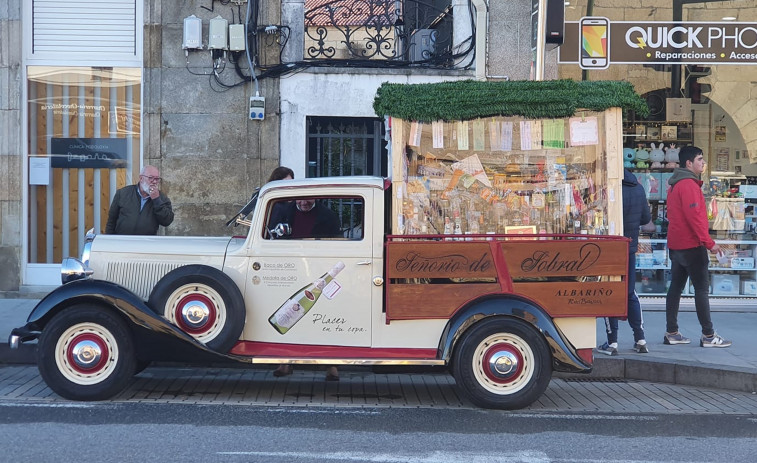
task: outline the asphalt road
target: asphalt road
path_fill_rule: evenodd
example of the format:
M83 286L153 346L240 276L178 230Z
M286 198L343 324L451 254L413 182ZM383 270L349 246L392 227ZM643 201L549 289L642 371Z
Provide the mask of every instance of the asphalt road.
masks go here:
M150 367L136 377L133 385L113 399L100 402L72 402L59 398L43 383L34 365L0 366L0 448L5 451L0 461L25 462L160 462L245 463L340 462L409 463L588 462L753 462L757 447L757 394L632 380L587 380L553 379L543 397L526 409L511 412L476 408L456 393L454 380L445 372L375 372L365 368L343 369L340 382L325 382L323 369L298 368L292 376L275 378L268 369Z
M565 411L534 412L530 411L510 412L470 409L290 407L255 407L240 405L184 405L169 403L32 403L8 400L0 402L0 447L6 450L5 461L24 462L125 462L174 461L212 463L217 462L386 462L437 463L480 462L708 462L712 461L753 462L756 447L757 421L753 416L736 414L606 413L580 413Z

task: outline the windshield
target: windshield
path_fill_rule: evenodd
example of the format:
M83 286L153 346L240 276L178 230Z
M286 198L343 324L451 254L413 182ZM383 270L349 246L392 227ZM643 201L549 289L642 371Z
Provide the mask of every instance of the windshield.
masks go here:
M249 201L237 214L226 223L226 227L232 224L241 224L249 226L251 221L244 220L248 215L253 212L256 206L260 188L257 188L254 192Z

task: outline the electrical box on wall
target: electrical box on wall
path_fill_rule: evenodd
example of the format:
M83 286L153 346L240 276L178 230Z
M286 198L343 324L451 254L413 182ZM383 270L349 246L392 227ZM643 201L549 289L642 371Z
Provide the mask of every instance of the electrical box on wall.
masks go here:
M233 24L229 26L229 50L234 51L242 51L246 49L245 40L244 25L240 24Z
M265 97L254 96L256 97L250 97L249 104L249 118L252 120L263 120L265 116Z
M194 15L190 15L184 19L183 26L183 39L182 48L186 50L189 49L197 49L202 48L202 20Z
M212 50L226 50L228 47L228 39L227 35L228 31L228 21L219 15L209 21L209 35L208 48Z

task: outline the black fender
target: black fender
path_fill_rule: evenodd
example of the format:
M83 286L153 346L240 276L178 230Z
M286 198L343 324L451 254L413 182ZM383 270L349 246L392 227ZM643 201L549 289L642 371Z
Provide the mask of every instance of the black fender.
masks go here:
M447 324L440 340L439 351L442 359L449 363L456 343L467 329L477 322L490 317L508 317L522 320L528 323L542 335L550 348L552 356L553 370L565 372L590 372L593 368L576 354L575 350L550 317L542 308L525 298L515 295L490 295L468 303L456 312Z
M234 357L217 353L170 323L166 319L152 311L141 298L122 286L111 282L93 279L78 280L62 285L51 292L38 303L29 315L25 326L14 329L12 333L20 336L23 342L37 338L53 317L71 305L82 303L90 303L116 312L126 321L137 339L139 357L148 360L178 360L189 359L207 361L217 361L226 359L239 360Z

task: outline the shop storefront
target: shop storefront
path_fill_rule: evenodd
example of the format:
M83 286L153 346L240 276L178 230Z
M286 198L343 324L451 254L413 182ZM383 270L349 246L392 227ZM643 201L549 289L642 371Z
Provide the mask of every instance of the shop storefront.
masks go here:
M26 146L23 224L22 283L31 287L48 287L58 283L60 263L64 257L81 255L86 231L92 228L98 233L105 229L110 201L117 189L133 182L141 166L142 140L142 84L143 78L141 29L137 26L142 20L142 6L130 0L115 0L110 8L93 8L70 4L63 13L48 3L40 2L22 11L26 33L23 50L23 76L25 84L21 92L24 105L24 142ZM73 29L67 26L65 17L80 17L87 27Z
M628 8L618 7L618 2L566 2L566 39L560 50L559 76L579 80L627 80L645 98L650 109L650 116L642 118L632 112L625 113L623 134L625 166L634 172L646 190L657 231L641 238L637 264L637 290L640 296L664 296L670 279L670 266L666 245L666 185L676 165L678 149L689 144L703 149L707 165L703 178L710 219L710 233L726 252L727 259L719 261L711 255L711 293L713 298L757 298L757 235L755 231L757 192L757 111L755 85L757 78L757 1L733 2L706 1L694 2L676 0L665 6L639 7L637 2L627 2Z

